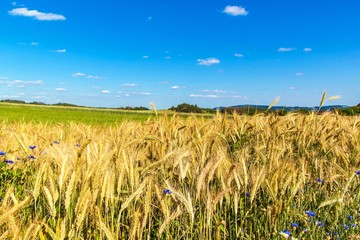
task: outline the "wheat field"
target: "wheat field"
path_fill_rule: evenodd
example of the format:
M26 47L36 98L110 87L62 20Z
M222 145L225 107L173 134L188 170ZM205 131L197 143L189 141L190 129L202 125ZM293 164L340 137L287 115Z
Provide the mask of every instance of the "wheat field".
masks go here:
M322 115L312 114L306 115L290 114L282 118L273 114L250 116L227 116L219 114L209 119L199 117L161 116L143 122L127 121L111 126L89 125L71 122L58 124L15 122L3 122L0 126L0 158L1 162L0 195L0 239L280 239L284 238L301 239L359 239L360 199L360 117L345 117L329 113Z

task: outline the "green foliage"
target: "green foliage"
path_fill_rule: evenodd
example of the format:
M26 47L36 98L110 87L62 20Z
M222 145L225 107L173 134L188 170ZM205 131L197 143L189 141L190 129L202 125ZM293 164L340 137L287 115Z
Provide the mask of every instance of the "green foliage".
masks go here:
M196 105L196 104L194 105L185 103L181 103L183 104L180 104L175 107L172 107L168 110L170 110L183 113L204 113L204 110Z

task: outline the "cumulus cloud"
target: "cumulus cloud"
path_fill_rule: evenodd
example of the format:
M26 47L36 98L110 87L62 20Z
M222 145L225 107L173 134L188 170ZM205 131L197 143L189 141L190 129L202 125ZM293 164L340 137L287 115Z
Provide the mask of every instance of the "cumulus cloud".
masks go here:
M46 97L44 96L35 96L30 98L34 99L44 99Z
M37 20L42 21L62 21L67 19L63 16L63 15L51 13L46 13L40 12L36 10L30 10L26 8L16 8L8 12L10 15L17 16L31 17Z
M68 91L64 88L56 88L55 90L61 92L63 92Z
M281 47L276 51L281 52L289 52L294 51L297 49L295 48L289 48Z
M208 58L204 59L197 59L197 64L199 65L208 66L216 64L219 64L220 62L220 60L216 58Z
M128 83L121 85L124 87L134 87L138 86L138 84L132 83Z
M176 86L172 86L171 89L178 90L176 89L180 89L180 86L174 85Z
M72 74L73 77L82 77L86 76L86 74L79 72Z
M65 49L57 49L59 50L55 50L52 52L61 53L65 53L68 51Z
M88 75L84 73L80 72L76 72L78 73L73 73L72 76L75 77L82 77L90 79L105 79L105 77L96 76L92 75Z
M102 90L101 92L105 94L107 94L111 92L108 90Z
M221 94L229 93L227 91L215 89L216 90L210 90L206 89L204 90L203 91L203 92L210 93L223 93Z
M153 95L151 93L147 92L132 92L131 95L141 95L148 96Z
M304 52L311 52L312 50L312 48L304 48Z
M195 98L217 98L220 96L216 95L209 95L195 94L190 94L189 98L190 97Z
M39 80L35 81L31 81L17 80L2 80L1 79L0 84L11 86L17 86L34 85L39 85L43 84L43 81Z
M150 57L146 55L145 55L141 58L148 59Z
M232 16L237 16L242 15L240 16L245 16L249 13L248 12L244 7L238 6L232 6L228 5L228 7L227 5L223 11L223 13L225 13Z
M234 54L235 57L239 57L239 58L243 57L243 54L237 53Z

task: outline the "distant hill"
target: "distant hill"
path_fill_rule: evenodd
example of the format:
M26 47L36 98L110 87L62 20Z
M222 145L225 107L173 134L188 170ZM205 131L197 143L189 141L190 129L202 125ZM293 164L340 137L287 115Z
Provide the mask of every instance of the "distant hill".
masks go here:
M278 110L295 111L299 110L312 111L316 111L320 108L318 106L310 107L290 106L274 106L270 109L273 110ZM224 107L220 107L214 108L214 110L219 109L219 110L223 110L225 108L249 108L265 110L268 108L268 105L235 105L237 106ZM326 111L334 109L344 109L349 107L350 106L342 105L331 105L327 106L322 106L321 109L322 111Z

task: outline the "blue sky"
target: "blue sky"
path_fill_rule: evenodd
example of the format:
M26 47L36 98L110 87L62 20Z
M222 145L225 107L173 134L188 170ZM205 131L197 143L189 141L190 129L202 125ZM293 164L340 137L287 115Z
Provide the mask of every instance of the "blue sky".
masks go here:
M313 106L318 104L324 89L331 95L341 95L340 99L327 104L355 105L360 102L360 2L356 0L311 0L296 1L282 0L267 1L245 0L210 0L189 1L185 0L123 1L106 0L100 1L47 1L39 0L9 1L3 0L0 6L0 98L51 103L64 102L97 107L148 106L151 101L161 110L184 102L206 107L228 106L242 104L269 104L275 97L281 97L278 105L299 106Z

